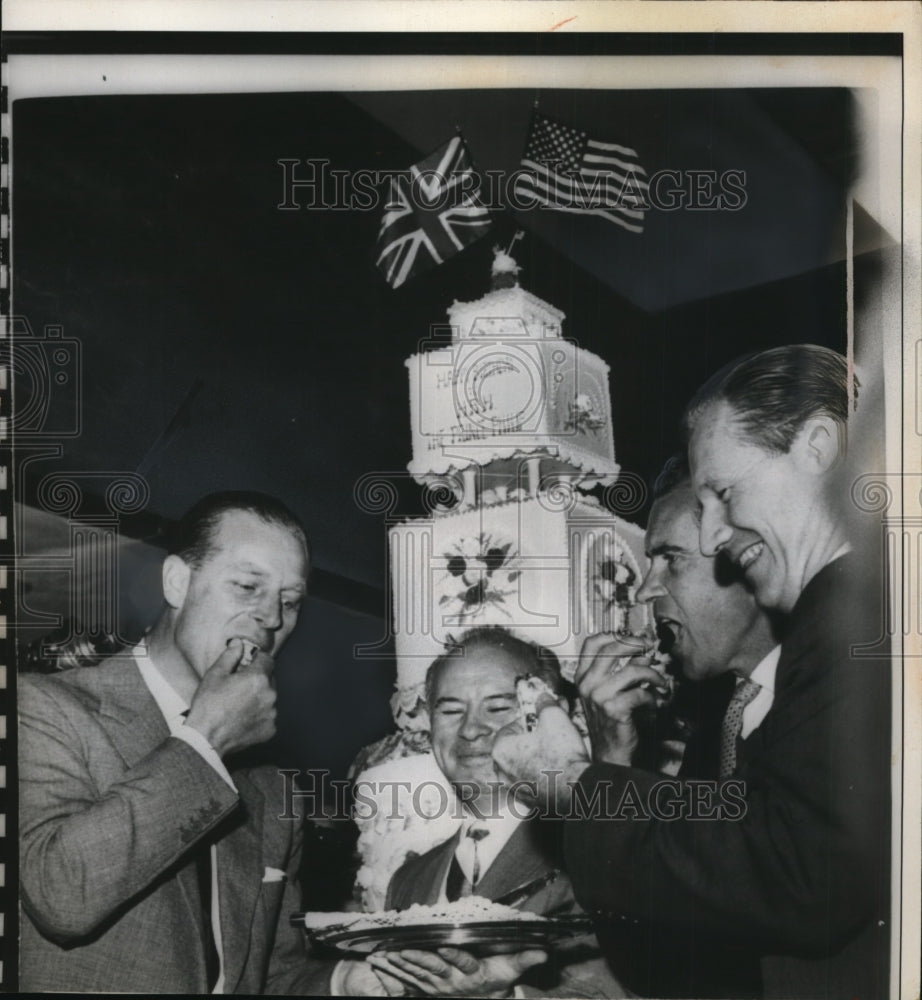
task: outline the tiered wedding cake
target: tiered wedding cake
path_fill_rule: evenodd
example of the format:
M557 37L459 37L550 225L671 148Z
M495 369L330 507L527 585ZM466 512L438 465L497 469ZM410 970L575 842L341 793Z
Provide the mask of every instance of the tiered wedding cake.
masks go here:
M444 781L427 749L423 687L428 667L450 641L474 626L500 625L522 638L553 649L570 678L585 636L600 631L641 631L648 623L647 609L635 605L634 594L642 575L644 531L609 512L587 489L614 484L619 472L614 453L607 364L562 336L563 313L518 286L516 262L499 251L493 264L493 289L477 302L453 304L448 313L452 340L435 341L409 360L413 454L409 472L437 498L432 515L393 526L389 532L393 620L398 664L394 714L402 733L385 742L359 780ZM451 835L455 826L444 817L434 821L387 819L379 815L359 821L364 866L358 875L367 908L380 907L387 881L408 850L421 851ZM412 792L404 803L412 813Z

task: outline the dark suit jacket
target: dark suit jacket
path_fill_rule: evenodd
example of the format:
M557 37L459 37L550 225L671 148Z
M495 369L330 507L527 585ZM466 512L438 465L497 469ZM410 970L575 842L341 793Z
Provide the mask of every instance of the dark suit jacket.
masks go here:
M201 905L190 851L208 834L218 836L218 866L226 992L323 992L327 976L308 960L300 933L289 925L289 913L301 909L296 882L301 836L296 823L279 820L279 776L267 768L231 769L240 799L194 748L171 735L132 658L124 657L55 675L20 677L20 832L22 905L21 986L24 991L198 993L206 991ZM287 873L287 880L265 880L267 867Z
M610 964L626 987L643 997L673 998L706 997L747 1000L763 996L759 953L740 944L730 949L721 937L709 936L696 924L694 912L688 913L684 920L674 907L652 919L633 917L605 923L600 927ZM722 721L734 686L734 676L726 674L710 680L685 684L680 693L683 719L693 728L685 746L677 778L713 782L718 778ZM650 753L651 765L656 754Z
M873 574L860 575L854 557L845 557L824 568L807 586L791 615L777 671L774 703L764 721L741 746L736 776L746 782L746 815L740 820L689 821L577 819L567 821L566 858L577 897L586 909L597 914L602 945L617 935L607 929L625 920L636 926L672 919L677 934L722 941L725 949L747 949L761 955L766 996L842 998L886 997L888 964L890 661L854 657L852 646L877 640L881 630ZM612 812L630 782L643 799L658 779L647 772L610 765L593 765L580 778L585 793L600 788Z
M527 996L589 997L622 997L626 995L601 956L595 939L589 934L565 943L548 964L527 972L520 983ZM533 820L521 823L478 883L477 894L493 900L560 867L559 847L554 844L561 833L554 822ZM414 903L433 905L437 902L460 837L460 830L454 837L424 854L409 858L393 876L388 889L386 905L388 909L405 909ZM575 901L569 879L561 872L558 878L526 899L519 908L543 915L581 912Z

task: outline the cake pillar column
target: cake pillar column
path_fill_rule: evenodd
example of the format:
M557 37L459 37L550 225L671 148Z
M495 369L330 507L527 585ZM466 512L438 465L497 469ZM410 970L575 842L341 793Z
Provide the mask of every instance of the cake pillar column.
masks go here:
M466 507L472 507L476 505L477 499L476 481L477 479L477 467L469 467L462 472L464 494L462 503Z
M528 491L530 496L537 497L540 483L540 469L541 459L538 457L532 457L527 460Z

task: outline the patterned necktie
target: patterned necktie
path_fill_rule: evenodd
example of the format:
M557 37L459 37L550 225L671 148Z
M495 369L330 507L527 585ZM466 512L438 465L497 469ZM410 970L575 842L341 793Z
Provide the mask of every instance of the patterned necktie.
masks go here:
M453 858L449 870L446 885L446 899L451 902L471 895L480 878L481 872L481 864L478 852L478 844L485 837L489 835L489 830L482 825L472 824L466 831L464 836L470 839L473 853L472 879L467 878L457 858L457 853Z
M737 752L737 740L742 728L744 708L753 700L761 689L759 685L745 677L738 682L730 700L722 725L719 770L719 778L726 778L733 774L736 766Z

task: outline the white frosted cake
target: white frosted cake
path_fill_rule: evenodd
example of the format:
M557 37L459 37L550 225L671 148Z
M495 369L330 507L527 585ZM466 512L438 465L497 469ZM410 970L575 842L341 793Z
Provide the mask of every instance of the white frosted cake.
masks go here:
M432 514L389 526L389 544L393 622L397 659L397 687L391 706L400 731L361 752L356 780L379 788L382 774L401 782L409 801L422 790L442 792L436 763L427 749L429 721L424 702L424 681L430 664L471 628L493 624L555 652L566 678L572 679L584 638L597 632L643 632L652 626L648 607L635 603L645 564L642 529L610 513L588 490L617 481L607 364L562 336L563 313L517 285L518 268L508 253L497 252L493 268L493 289L477 302L455 302L447 312L452 338L434 339L409 360L413 454L408 468L416 480L435 489ZM357 883L365 910L381 909L391 875L410 852L421 853L454 833L444 811L389 811L381 806L356 815L362 861Z
M521 638L543 645L557 654L565 676L572 678L582 640L591 633L614 631L639 632L649 624L647 607L635 605L635 596L642 577L643 531L575 491L560 491L408 521L390 528L392 602L398 669L398 724L426 725L425 717L416 713L411 724L408 710L417 703L429 664L444 651L446 642L460 638L468 628L500 624Z
M421 482L467 469L534 455L557 461L553 466L586 487L613 482L620 467L615 463L607 363L561 336L563 313L516 285L495 290L475 302L455 302L448 311L452 342L435 340L407 361L410 377L412 456L408 471Z

